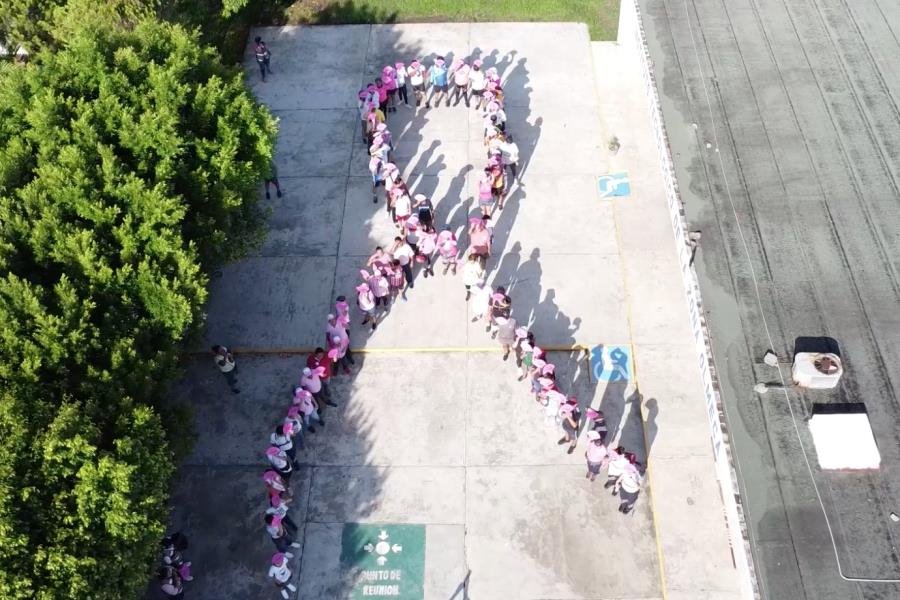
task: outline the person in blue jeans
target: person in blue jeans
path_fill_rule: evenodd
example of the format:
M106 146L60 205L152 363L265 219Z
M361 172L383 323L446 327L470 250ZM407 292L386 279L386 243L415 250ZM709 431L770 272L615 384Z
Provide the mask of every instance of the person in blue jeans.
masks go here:
M430 108L430 104L433 99L436 108L442 99L446 98L446 106L449 106L448 85L448 70L443 56L438 56L434 61L434 63L429 71L429 82L432 88L430 99L426 103L426 108Z

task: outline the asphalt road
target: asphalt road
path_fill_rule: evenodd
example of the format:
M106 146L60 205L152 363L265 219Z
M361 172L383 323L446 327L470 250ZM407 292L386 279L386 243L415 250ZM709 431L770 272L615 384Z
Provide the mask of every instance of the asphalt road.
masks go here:
M827 600L900 598L900 584L846 579L900 579L897 545L898 527L888 516L900 508L900 431L897 427L900 348L898 253L900 246L900 110L900 41L900 3L883 0L641 0L641 5L681 188L692 229L703 231L697 262L724 397L762 597ZM882 458L882 469L873 472L839 473L820 471L805 421L816 402L865 402ZM833 391L755 394L754 383L777 380L778 372L760 361L770 345L785 360L791 359L798 336L830 336L838 341L846 369L839 388ZM806 445L809 469L799 440Z

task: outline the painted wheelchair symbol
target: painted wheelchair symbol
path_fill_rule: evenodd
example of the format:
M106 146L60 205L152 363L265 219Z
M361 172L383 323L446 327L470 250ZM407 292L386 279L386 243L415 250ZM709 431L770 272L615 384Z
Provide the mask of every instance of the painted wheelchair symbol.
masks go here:
M613 174L600 176L598 180L599 193L601 198L612 197L617 197L628 196L630 193L630 182L627 172Z
M591 371L596 381L619 382L629 382L633 377L631 366L630 346L605 345L601 344L592 348L590 357Z

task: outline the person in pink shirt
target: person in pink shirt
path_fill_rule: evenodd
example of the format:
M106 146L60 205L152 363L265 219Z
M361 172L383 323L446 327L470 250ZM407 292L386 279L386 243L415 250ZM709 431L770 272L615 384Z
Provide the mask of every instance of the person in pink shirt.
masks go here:
M450 77L453 82L453 89L448 100L454 103L454 107L459 104L460 99L464 100L467 108L470 107L468 93L470 68L466 62L460 58L455 58L451 66Z
M283 498L290 498L292 493L286 481L273 469L268 469L263 473L262 478L268 495L270 496L277 495Z
M377 78L375 82L376 87L378 94L379 109L386 115L388 111L388 91L387 86L381 78Z
M325 370L320 367L313 369L304 366L300 380L300 386L312 394L312 395L320 406L323 402L323 399L321 381L319 375Z
M329 354L335 363L340 365L344 373L350 375L350 370L349 365L353 363L348 358L349 342L345 336L335 335L329 341Z
M601 438L600 434L596 431L591 430L587 432L588 447L585 453L587 468L586 476L592 483L605 465L608 458L608 451Z
M479 207L483 215L491 215L494 203L494 197L492 189L493 178L491 174L491 168L487 167L478 179L478 199Z
M437 249L441 257L443 268L442 274L446 275L448 271L452 271L452 275L456 275L457 266L459 251L457 244L457 238L448 225L446 225L438 236L436 241Z
M437 234L433 231L429 231L425 229L419 228L418 233L418 242L416 246L417 250L416 261L424 263L423 274L426 279L429 275L434 276L432 257L436 249L436 244Z
M357 293L357 304L359 308L365 315L361 325L365 326L367 323L371 323L371 329L374 331L377 327L375 311L378 300L375 296L370 288L369 283L362 283L356 287ZM374 277L368 279L371 282Z
M341 337L345 342L345 362L349 362L349 364L355 365L355 360L349 347L350 339L347 327L336 318L334 314L329 314L327 320L325 328L325 333L326 347L330 344L329 340L331 340L335 337Z
M469 230L470 246L469 252L479 258L482 268L484 268L491 254L492 238L490 230L484 224L484 219L470 218Z
M324 426L325 424L324 420L319 412L320 405L316 400L313 394L307 390L298 386L295 390L292 404L298 408L303 420L304 425L309 432L315 433L315 429L312 425L313 420Z
M405 292L405 278L402 267L397 259L393 261L383 269L390 285L390 293L392 300Z
M396 72L393 66L387 65L382 68L382 74L381 78L387 90L388 96L388 103L387 108L388 112L396 112L396 103L397 87Z
M372 266L382 268L391 264L392 258L381 246L377 246L371 256L367 259L366 266L371 268Z
M374 267L372 276L368 279L367 283L374 298L373 312L381 304L386 310L390 304L390 283L382 268ZM375 324L373 319L373 329L375 329Z
M339 320L345 328L349 327L350 321L350 308L345 296L340 295L336 297L335 304L335 309Z

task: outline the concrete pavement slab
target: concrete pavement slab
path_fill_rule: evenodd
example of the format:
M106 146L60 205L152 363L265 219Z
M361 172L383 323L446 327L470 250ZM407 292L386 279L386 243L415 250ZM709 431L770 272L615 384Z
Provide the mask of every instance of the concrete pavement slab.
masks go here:
M609 496L600 479L592 483L585 479L583 467L470 467L467 471L467 557L472 570L470 595L474 598L583 598L652 597L660 593L650 515L647 503L639 501L631 515L625 516L617 512L618 500ZM615 565L615 569L604 570L602 580L598 580L597 565ZM628 548L629 560L622 560L622 548Z
M209 343L262 349L308 347L319 343L322 319L332 308L332 288L336 261L334 257L252 257L224 267L221 277L213 281L208 308L206 337Z
M646 249L638 253L623 253L622 260L628 287L628 301L633 312L641 317L632 320L631 334L634 344L662 344L690 340L692 333L690 327L689 315L680 272L680 266L672 251L665 249Z
M261 576L269 567L275 548L264 528L265 493L260 480L262 468L258 466L236 467L203 467L182 466L181 481L171 498L175 509L171 517L172 529L186 532L190 545L187 555L192 562L194 579L190 584L191 597L200 600L213 600L225 597L242 598L263 598L272 592L271 583ZM292 503L291 516L301 528L305 517L305 502L309 481L309 472L301 469L291 481L296 500ZM296 570L300 565L301 549L294 549L295 556L291 561L291 567Z
M348 180L344 175L336 177L280 177L279 181L283 192L282 198L277 197L274 187L270 187L270 199L262 201L263 206L271 211L268 223L268 234L259 252L260 256L332 256L337 254Z
M303 28L299 27L259 28L252 30L244 61L247 81L257 98L274 110L336 108L356 108L355 94L359 87L359 79L364 67L369 31L369 25ZM253 38L260 34L272 53L271 63L274 72L263 83L255 60Z
M360 257L359 268L364 268L366 260L378 245L388 248L398 234L398 230L386 209L387 205L383 188L377 190L378 203L373 203L371 178L364 177L351 177L347 185L346 202L340 240L340 252L342 256ZM414 176L415 185L414 192L424 194L430 198L434 206L436 224L440 227L450 225L458 236L462 236L466 225L467 206L461 192L465 186L467 171L463 168L455 177L427 175Z
M287 177L314 176L332 177L348 174L348 164L351 154L352 142L359 133L359 118L356 109L319 109L309 112L302 110L273 111L279 122L279 131L276 147L275 161L279 175Z
M308 508L308 519L315 522L378 522L463 524L465 520L465 472L464 468L431 466L415 467L354 467L319 468L314 472Z
M354 347L406 349L417 348L458 348L467 346L466 306L461 275L443 275L439 262L435 268L436 277L424 278L420 264L415 267L414 289L406 291L406 302L399 295L390 306L388 314L380 316L377 330L373 332L369 326L362 327L358 311L354 311L351 327L351 338ZM361 278L359 271L365 264L366 257L346 256L339 259L336 289L353 291Z
M464 56L468 53L470 24L466 23L411 23L400 25L373 25L367 58L366 76L371 78L377 75L385 64L393 64L399 61L408 65L415 58L422 58L427 66L431 65L434 58L439 55L443 55L449 64L455 56Z
M622 343L629 340L627 318L624 308L624 293L618 255L549 255L530 245L523 245L519 257L508 254L499 259L491 258L489 280L494 287L505 286L512 299L512 316L520 323L529 324L540 346L569 346L573 344ZM469 324L469 340L487 339L483 323ZM573 285L577 281L577 290Z
M353 376L336 376L331 385L332 395L341 406L328 412L335 417L329 420L324 435L311 436L310 451L304 454L304 459L320 465L463 466L465 457L466 439L465 402L466 356L462 354L357 354ZM363 435L367 445L363 451L357 441ZM440 381L435 380L434 373L442 373Z

